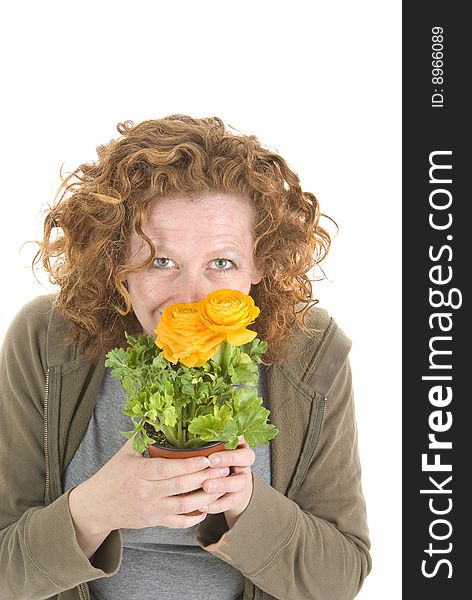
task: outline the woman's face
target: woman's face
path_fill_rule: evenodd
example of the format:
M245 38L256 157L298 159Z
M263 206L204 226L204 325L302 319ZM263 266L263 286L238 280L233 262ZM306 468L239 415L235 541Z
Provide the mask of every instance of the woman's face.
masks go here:
M148 219L143 228L144 233L152 240L156 250L155 258L151 266L142 271L128 274L127 281L134 312L146 333L153 334L162 313L167 306L176 303L190 303L197 302L210 292L222 288L235 289L247 294L251 285L259 282L263 276L255 268L252 255L253 233L253 211L250 199L231 194L214 192L203 194L195 200L183 197L161 198L155 200L151 206ZM134 232L130 240L129 256L132 263L138 264L147 258L149 252L148 245Z

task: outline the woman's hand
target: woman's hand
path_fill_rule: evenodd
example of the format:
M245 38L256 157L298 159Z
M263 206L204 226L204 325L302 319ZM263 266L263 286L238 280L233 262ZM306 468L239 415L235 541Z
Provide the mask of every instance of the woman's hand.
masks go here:
M154 526L164 526L172 528L185 528L198 524L206 517L208 507L228 490L210 493L201 489L208 479L217 478L220 482L230 471L226 464L211 469L209 460L204 457L180 459L146 458L133 450L130 439L96 474L72 490L69 496L69 506L79 545L87 556L91 557L111 531L121 528L142 528Z
M208 514L224 512L228 527L231 528L239 516L246 508L249 503L252 494L253 484L251 466L256 458L254 452L242 437L240 435L238 449L218 452L209 456L209 460L212 467L229 467L230 475L226 477L208 479L203 485L204 492L216 493L221 497L208 505Z

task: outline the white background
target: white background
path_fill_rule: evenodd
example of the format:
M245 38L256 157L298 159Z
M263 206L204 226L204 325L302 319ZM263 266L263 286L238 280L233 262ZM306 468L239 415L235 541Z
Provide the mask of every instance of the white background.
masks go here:
M265 144L278 150L299 174L304 188L317 194L322 210L336 219L340 228L325 266L329 280L315 287L321 306L327 308L353 341L352 356L364 488L368 509L374 567L358 597L362 600L398 600L401 596L401 368L400 357L401 297L401 203L400 100L401 3L368 1L308 2L246 1L113 2L85 1L79 3L19 2L1 10L2 97L1 102L1 246L2 296L0 316L0 340L18 307L36 295L48 291L37 283L28 267L34 253L33 246L20 247L23 242L41 236L41 209L54 198L62 163L67 170L95 157L95 147L116 136L115 123L128 119L139 121L181 111L198 117L216 115L244 133L255 134Z

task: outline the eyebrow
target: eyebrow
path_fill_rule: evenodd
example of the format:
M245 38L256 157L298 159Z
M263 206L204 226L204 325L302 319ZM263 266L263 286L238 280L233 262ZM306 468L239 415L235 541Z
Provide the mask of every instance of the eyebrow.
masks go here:
M224 254L227 253L236 253L239 255L241 252L241 248L239 244L226 241L225 240L225 244L219 247L209 248L208 252L211 253L215 253L215 252ZM150 238L154 245L156 252L162 252L172 254L173 250L168 246L164 240L160 240L154 237L155 238Z

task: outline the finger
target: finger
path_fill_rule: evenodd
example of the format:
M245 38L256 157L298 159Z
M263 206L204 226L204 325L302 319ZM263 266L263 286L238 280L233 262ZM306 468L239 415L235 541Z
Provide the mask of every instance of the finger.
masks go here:
M208 493L233 493L243 491L248 484L248 477L244 474L238 475L234 474L230 476L223 478L208 480L203 483L203 490Z
M159 507L160 512L168 515L187 514L194 512L192 511L206 512L206 508L215 501L220 498L221 494L208 494L203 491L197 491L192 493L164 498L160 498Z
M200 472L187 475L183 475L165 480L161 480L157 483L158 487L156 491L157 494L164 497L187 493L199 489L201 489L205 481L216 478L225 478L229 473L229 467L223 467L221 468L208 468Z
M170 515L166 517L164 525L169 528L174 528L178 529L191 527L201 522L206 518L207 514L206 512L194 511L192 514Z
M248 447L234 449L236 450L223 451L211 454L208 458L211 466L216 466L220 467L225 466L231 467L232 466L251 466L255 460L255 453L250 447Z
M234 506L237 500L237 495L229 493L222 496L207 506L207 514L215 514L222 513L226 511L231 510Z
M227 477L230 473L231 471L229 467L210 467L205 471L204 470L203 475L208 475L208 479L210 479L222 477Z
M179 459L157 458L143 458L139 466L141 478L147 480L165 480L176 477L205 470L210 466L208 458L204 457L191 457L193 458Z

